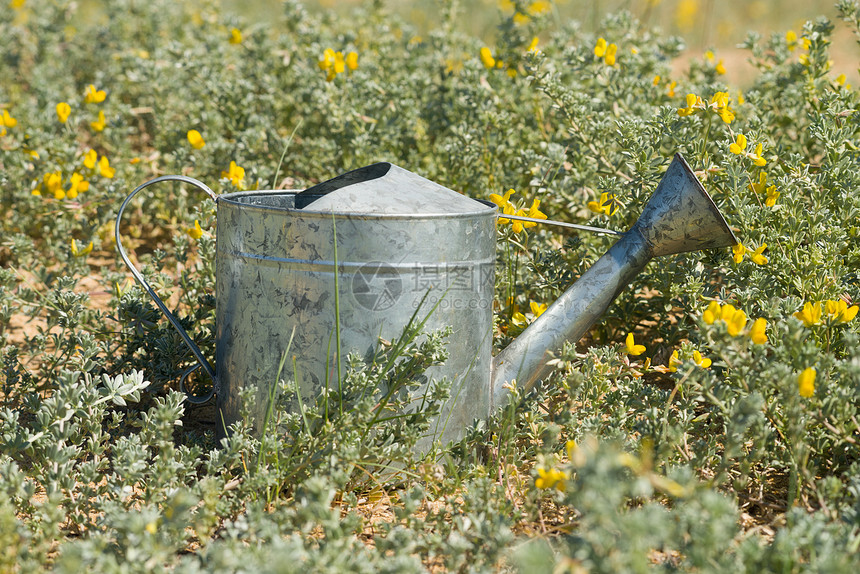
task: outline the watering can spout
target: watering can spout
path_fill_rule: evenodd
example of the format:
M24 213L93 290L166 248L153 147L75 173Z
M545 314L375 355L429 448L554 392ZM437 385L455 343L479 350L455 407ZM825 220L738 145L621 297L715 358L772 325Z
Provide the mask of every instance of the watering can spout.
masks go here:
M726 247L737 243L736 237L685 160L677 153L635 225L625 234L514 341L494 358L492 365L491 406L493 410L504 405L512 382L525 391L529 390L552 369L547 363L566 341L576 342L587 332L630 281L643 270L653 257L706 249Z

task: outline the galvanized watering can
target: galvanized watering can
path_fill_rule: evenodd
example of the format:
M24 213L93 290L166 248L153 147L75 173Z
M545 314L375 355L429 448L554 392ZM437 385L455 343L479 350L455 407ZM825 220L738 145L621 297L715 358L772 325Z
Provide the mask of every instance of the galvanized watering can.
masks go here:
M257 394L255 420L262 422L283 353L296 356L302 397L312 397L337 381L335 335L341 340L342 356L351 351L367 353L382 339L398 338L417 309L435 307L423 329L429 331L450 325L449 358L443 366L430 368L426 376L452 380L451 397L428 438L445 441L459 437L474 420L488 417L505 404L511 381L528 392L550 370L546 363L565 341L577 341L595 323L623 288L656 256L734 245L737 239L685 160L677 154L635 225L621 238L506 349L491 357L497 207L460 194L387 162L358 169L303 191L249 191L217 195L200 181L183 176L162 176L140 185L122 203L116 221L116 242L123 261L179 333L200 363L184 373L180 386L191 371L201 366L214 383L208 396L188 399L200 403L216 396L219 437L240 417L239 391L250 386ZM205 191L217 205L216 258L216 352L214 368L128 258L120 240L121 213L136 194L150 185L165 181L182 181ZM294 377L292 361L287 360L281 376L284 380ZM335 309L336 286L339 314Z

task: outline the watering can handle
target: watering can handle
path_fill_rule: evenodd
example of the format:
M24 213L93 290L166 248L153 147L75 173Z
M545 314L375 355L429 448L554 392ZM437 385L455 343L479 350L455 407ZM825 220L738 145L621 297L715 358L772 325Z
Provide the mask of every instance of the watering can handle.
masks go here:
M211 399L217 386L217 380L214 370L199 348L192 340L176 318L157 295L140 272L135 268L122 245L120 230L121 218L124 210L129 203L140 191L153 184L165 181L178 181L190 184L206 192L216 202L218 196L207 186L201 182L190 177L177 175L167 175L158 177L144 183L131 192L121 205L116 219L115 230L116 242L121 258L136 279L176 330L195 356L199 364L187 369L182 375L180 381L180 390L186 393L187 400L192 403L199 404L204 403ZM199 367L203 367L213 383L212 389L205 395L201 397L195 397L187 393L184 383L187 377Z

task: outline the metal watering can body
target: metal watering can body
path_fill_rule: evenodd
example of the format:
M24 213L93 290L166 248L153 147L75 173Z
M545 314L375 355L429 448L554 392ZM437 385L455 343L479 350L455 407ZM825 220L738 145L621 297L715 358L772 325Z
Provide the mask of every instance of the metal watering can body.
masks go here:
M218 414L217 432L220 438L241 415L240 390L251 387L255 396L252 419L262 422L284 353L288 353L279 378L296 380L304 400L318 396L326 387L338 389L337 342L339 338L342 362L349 351L367 355L383 340L399 338L412 318L427 319L423 331L451 327L446 364L428 369L426 377L452 381L451 397L427 440L452 438L475 420L489 415L496 221L496 209L445 188L391 164L373 164L304 191L246 191L214 196L217 207L216 252L216 353L214 370L132 265L119 242L120 213L117 219L118 246L129 267L184 339L213 380ZM166 176L143 184L126 201L145 186L161 181L178 180L209 190L202 183L181 176ZM205 402L209 396L190 400Z
M367 354L381 339L398 338L417 310L434 308L423 330L452 327L446 364L429 369L426 376L452 380L452 395L424 443L457 439L475 419L485 419L506 403L512 381L528 392L549 371L548 362L565 341L577 341L596 322L622 289L656 256L733 245L738 241L684 159L677 154L635 225L588 270L508 347L492 359L492 316L497 208L464 196L391 164L373 164L302 191L260 191L216 195L202 183L183 176L165 176L145 183L130 194L121 207L116 222L117 245L124 262L178 331L212 379L219 413L218 436L240 417L239 393L244 387L255 389L254 421L262 421L283 354L289 352L280 378L296 378L303 398L312 397L337 384L335 337L339 335L342 356L351 351ZM216 360L214 369L126 256L120 240L120 221L123 209L136 194L149 185L168 179L190 183L206 191L217 203L216 262Z

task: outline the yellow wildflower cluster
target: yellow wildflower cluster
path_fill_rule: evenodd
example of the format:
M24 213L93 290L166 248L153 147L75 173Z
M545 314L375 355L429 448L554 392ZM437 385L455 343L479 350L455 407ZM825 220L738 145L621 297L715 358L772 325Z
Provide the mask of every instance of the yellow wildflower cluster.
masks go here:
M762 170L759 175L759 181L756 183L749 183L749 189L757 194L766 193L765 205L771 207L775 206L776 202L780 195L780 192L776 189L776 185L768 185L768 179L767 174Z
M494 56L490 48L483 46L479 52L479 58L486 69L504 69L509 77L515 78L517 74L516 67L507 65L504 61L499 58ZM529 51L536 49L537 43L537 38L534 38L529 47Z
M4 108L0 114L0 137L4 136L8 133L6 128L14 128L17 124L17 120L13 117L11 115L8 110Z
M730 144L729 148L730 152L736 155L742 155L751 159L752 159L754 164L761 167L765 166L767 162L762 156L763 150L763 144L758 142L754 153L745 151L748 145L747 137L743 134L738 134L734 142Z
M547 216L539 210L540 200L534 198L531 206L527 212L525 209L518 209L510 200L511 196L515 193L515 189L509 189L503 196L498 194L490 194L490 200L501 208L502 214L510 215L514 215L536 219L547 219ZM519 233L524 229L536 226L537 224L533 222L514 220L502 217L498 217L498 223L503 224L511 223L514 232Z
M716 92L706 105L702 98L692 93L687 94L686 99L686 106L678 109L677 114L682 117L693 115L701 111L711 111L717 114L726 124L730 124L734 120L735 116L734 112L730 109L730 95L726 92Z
M244 183L245 169L237 165L235 161L231 161L228 171L221 171L221 179L228 179L233 186L240 190L245 190Z
M82 193L89 189L90 183L84 175L76 170L71 173L64 187L62 171L55 171L44 174L41 182L31 193L40 197L44 193L58 200L66 199L74 200ZM83 168L79 170L92 176L98 175L109 179L114 177L115 169L110 166L108 158L103 155L100 160L95 150L90 150L83 156Z
M612 216L620 206L620 201L617 200L614 193L602 192L599 200L595 201L589 201L587 204L588 208L593 212L599 214L604 214L608 216Z
M810 327L816 325L821 324L825 321L834 324L844 324L853 320L857 315L859 308L856 304L849 307L845 300L828 300L824 302L805 302L802 309L794 313L793 316L803 322L805 326Z
M753 250L745 246L742 242L739 242L732 247L733 252L734 262L739 264L743 261L745 255L749 257L752 262L758 265L764 265L768 263L768 258L763 253L767 247L766 243L761 244L759 247Z
M662 373L677 372L678 367L683 363L682 359L680 358L678 350L674 350L669 359L668 366L659 365L654 367L654 370ZM688 357L700 368L707 369L712 365L712 360L702 355L702 353L698 350L693 350L692 354Z
M236 45L241 44L243 39L241 31L237 28L233 27L230 31L228 40L230 44Z
M748 317L744 311L736 308L732 304L720 305L717 301L712 301L702 315L702 319L706 324L711 325L719 321L725 323L729 335L733 337L745 334L756 344L765 344L768 340L766 332L767 326L767 321L763 318L759 318L754 321L749 331L743 332L748 322Z
M83 98L84 104L100 104L104 102L107 95L105 91L97 89L94 84L89 84L84 92ZM67 102L63 101L56 104L55 109L57 120L63 124L67 123L72 113L72 106ZM95 120L89 123L91 129L95 132L102 132L107 126L107 120L103 110L98 110Z
M339 74L341 74L348 70L351 72L357 69L358 65L358 54L353 51L349 52L346 56L340 51L335 52L333 49L326 49L323 54L323 58L317 62L320 69L326 72L326 80L331 81Z
M614 66L616 62L616 56L618 48L615 43L608 44L604 38L599 37L594 48L594 54L598 59L603 59L605 64L609 66Z
M562 492L565 491L569 477L568 473L555 468L547 469L541 466L537 468L538 476L535 480L535 486L539 489L549 489L554 488Z
M104 102L106 98L106 91L97 89L94 84L90 84L85 91L84 96L84 104L99 104ZM102 132L108 124L103 110L98 110L97 119L89 123L91 129L95 132Z

